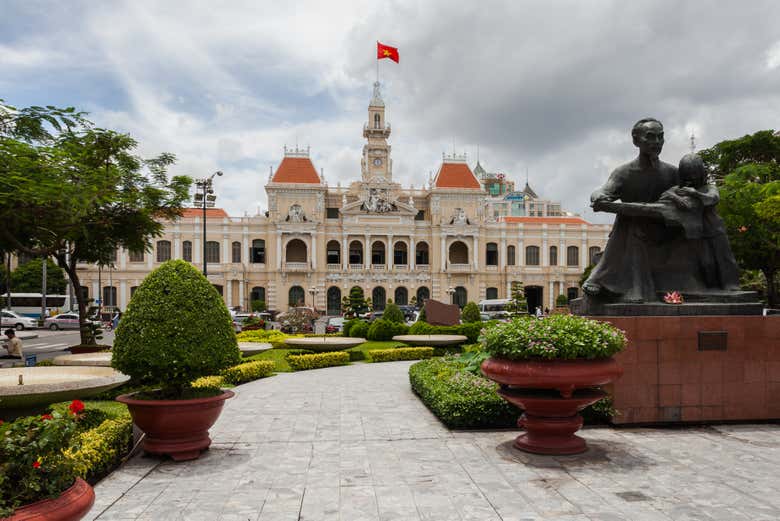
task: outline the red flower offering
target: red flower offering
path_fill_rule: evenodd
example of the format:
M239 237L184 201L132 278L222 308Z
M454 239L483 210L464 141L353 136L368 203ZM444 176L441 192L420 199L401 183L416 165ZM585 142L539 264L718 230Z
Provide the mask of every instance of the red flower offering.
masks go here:
M82 401L78 400L73 400L69 406L69 410L72 414L76 415L83 411L84 409L84 405Z
M41 464L39 461L36 461L32 463L33 468L38 469L40 468Z

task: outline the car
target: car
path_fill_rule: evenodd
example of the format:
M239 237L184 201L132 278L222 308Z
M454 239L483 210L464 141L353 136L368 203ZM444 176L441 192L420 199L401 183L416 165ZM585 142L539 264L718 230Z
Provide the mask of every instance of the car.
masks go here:
M327 320L325 331L327 333L339 333L343 331L345 320L343 317L332 317Z
M417 310L416 306L410 305L398 305L399 309L401 310L404 315L405 320L408 321L413 319Z
M379 310L381 311L374 311L368 314L367 319L369 322L373 322L374 320L382 318L383 314L383 311Z
M12 327L19 330L38 328L38 324L37 320L32 318L21 315L13 311L7 310L3 310L0 320L1 327Z
M47 317L44 322L44 328L52 330L79 329L79 315L76 313L64 313L51 317ZM87 322L100 327L101 323L98 320L88 319Z

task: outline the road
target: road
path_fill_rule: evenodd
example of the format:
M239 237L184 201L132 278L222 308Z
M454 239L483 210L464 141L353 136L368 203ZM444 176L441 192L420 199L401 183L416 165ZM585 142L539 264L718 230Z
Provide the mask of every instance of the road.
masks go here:
M25 356L36 355L38 361L55 357L64 354L68 354L67 350L71 345L80 344L79 331L52 331L41 329L28 331L36 333L39 337L23 341L23 351ZM103 339L98 343L110 345L113 344L114 332L103 332ZM2 360L2 366L10 365L8 360ZM5 354L5 350L1 351Z

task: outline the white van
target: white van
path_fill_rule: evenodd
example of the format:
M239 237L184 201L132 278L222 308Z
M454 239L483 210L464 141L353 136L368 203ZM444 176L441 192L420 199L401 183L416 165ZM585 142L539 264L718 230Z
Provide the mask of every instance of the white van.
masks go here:
M510 302L510 299L489 299L487 300L483 300L478 303L478 307L480 312L483 316L486 315L491 319L505 318L509 315L507 308Z

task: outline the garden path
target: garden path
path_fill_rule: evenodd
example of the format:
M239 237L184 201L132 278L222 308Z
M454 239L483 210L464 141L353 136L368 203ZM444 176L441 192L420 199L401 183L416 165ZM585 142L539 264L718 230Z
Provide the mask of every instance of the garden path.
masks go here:
M407 373L410 362L377 364L362 364L280 375L239 386L212 432L214 444L199 460L182 464L138 455L96 486L96 504L86 519L163 521L398 520L438 520L511 521L544 519L557 521L680 520L780 520L780 425L748 425L674 429L584 429L592 450L582 455L553 458L527 455L511 449L512 431L453 432L443 427L410 391Z

